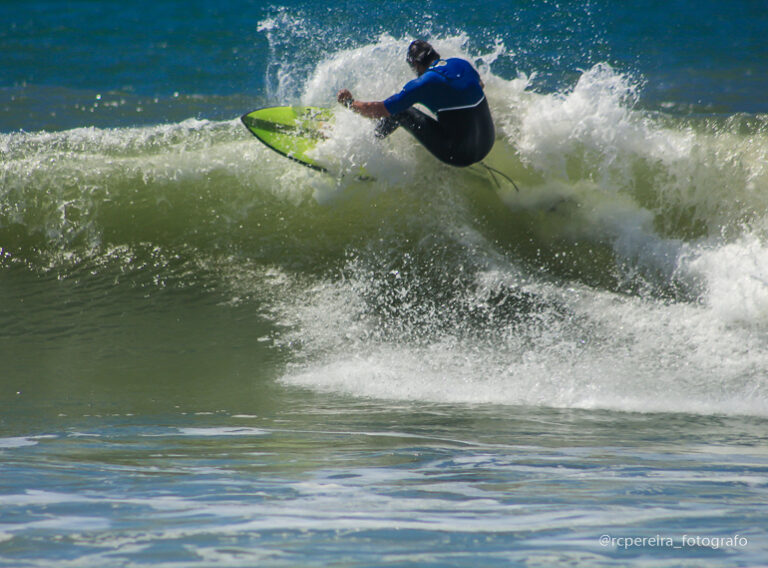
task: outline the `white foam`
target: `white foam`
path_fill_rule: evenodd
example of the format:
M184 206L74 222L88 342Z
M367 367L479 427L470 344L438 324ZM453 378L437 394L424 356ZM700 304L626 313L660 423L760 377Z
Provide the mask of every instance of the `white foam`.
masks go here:
M706 290L703 300L714 316L724 323L744 325L764 334L768 331L768 245L756 235L752 233L745 235L733 242L700 247L686 264L686 268L705 282Z
M0 449L9 449L22 447L31 446L38 444L37 440L31 438L25 437L9 437L5 438L0 438Z
M345 282L316 287L305 299L292 302L286 313L298 330L294 339L305 344L310 360L283 376L284 383L330 392L383 399L440 402L548 406L574 408L604 408L631 411L752 414L768 416L768 386L760 369L768 368L768 354L763 347L764 339L747 329L729 328L711 314L709 307L696 304L654 302L583 288L560 289L550 285L528 284L526 288L542 300L566 308L566 317L558 307L535 314L519 326L500 325L490 338L462 337L462 330L440 332L427 345L390 338L376 329L376 320L367 318L360 293L365 291L365 281Z
M268 434L266 430L246 427L209 427L198 428L186 427L178 429L180 434L185 436L202 437L239 436L262 436Z

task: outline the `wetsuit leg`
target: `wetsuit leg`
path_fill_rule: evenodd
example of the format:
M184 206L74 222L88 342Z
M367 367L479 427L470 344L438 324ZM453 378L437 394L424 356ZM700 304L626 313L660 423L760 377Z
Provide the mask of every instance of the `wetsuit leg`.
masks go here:
M477 106L466 109L439 112L438 118L447 138L451 143L448 160L444 160L453 165L463 167L481 161L491 150L495 142L495 129L487 100L483 99Z
M405 128L426 148L438 159L449 164L459 166L467 166L483 159L490 150L495 139L495 131L486 99L481 104L473 108L439 113L439 121L416 109L411 108L392 116L381 119L375 130L376 136L380 138L386 137L400 126Z
M429 144L437 144L442 135L442 129L437 121L426 114L414 108L409 109L388 117L381 119L377 125L375 131L376 137L383 138L389 135L401 125L405 128L421 142L426 146Z

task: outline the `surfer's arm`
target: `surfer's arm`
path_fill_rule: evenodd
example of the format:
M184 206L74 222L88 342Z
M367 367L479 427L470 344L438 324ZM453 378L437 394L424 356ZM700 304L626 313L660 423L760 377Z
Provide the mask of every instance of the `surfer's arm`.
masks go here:
M372 102L352 101L349 106L353 111L367 118L382 118L390 116L390 114L383 102L378 101Z
M354 100L351 93L347 89L343 89L337 94L337 99L339 103L343 104L360 115L369 118L382 118L390 116L390 114L383 102L378 101L368 102Z

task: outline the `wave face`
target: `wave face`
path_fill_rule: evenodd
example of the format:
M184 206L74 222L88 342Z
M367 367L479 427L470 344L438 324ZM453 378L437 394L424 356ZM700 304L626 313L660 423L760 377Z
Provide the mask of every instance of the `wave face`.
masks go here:
M150 294L169 287L202 296L214 293L224 304L252 304L268 323L274 348L288 353L279 381L312 389L385 399L703 413L768 414L768 240L768 128L765 115L680 113L642 104L640 81L603 62L586 66L569 86L544 92L535 72L504 73L515 54L501 40L483 44L467 33L435 32L433 42L441 55L468 57L482 72L499 137L487 164L514 180L520 189L481 168L458 170L438 164L406 134L399 131L383 144L374 139L370 122L339 109L333 136L318 148L317 155L344 175L364 166L376 181L359 181L352 175L326 176L291 163L254 141L236 120L188 119L164 124L10 132L0 135L0 249L3 270L147 289ZM268 40L269 61L262 99L329 105L342 85L364 100L397 90L411 76L402 58L408 35L380 34L366 44L336 46L310 63L300 57L290 66L282 44L308 31L306 21L281 9L262 19L257 28ZM214 95L195 98L195 107L222 100Z

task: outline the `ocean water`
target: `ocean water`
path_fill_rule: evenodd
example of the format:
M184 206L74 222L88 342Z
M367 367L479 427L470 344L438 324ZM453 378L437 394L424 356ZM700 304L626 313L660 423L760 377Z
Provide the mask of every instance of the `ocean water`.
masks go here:
M506 566L757 567L768 559L768 98L768 12L762 2L671 1L396 2L112 2L0 1L0 531L0 567L245 566ZM384 99L411 77L403 53L413 37L428 37L443 55L471 59L484 79L498 134L487 163L515 181L519 189L479 168L455 169L436 162L403 131L376 142L370 122L338 108L334 131L316 152L337 174L319 174L273 153L247 134L237 117L260 106L299 103L334 106L335 91L346 86L360 99ZM362 166L376 179L364 181L350 174Z

